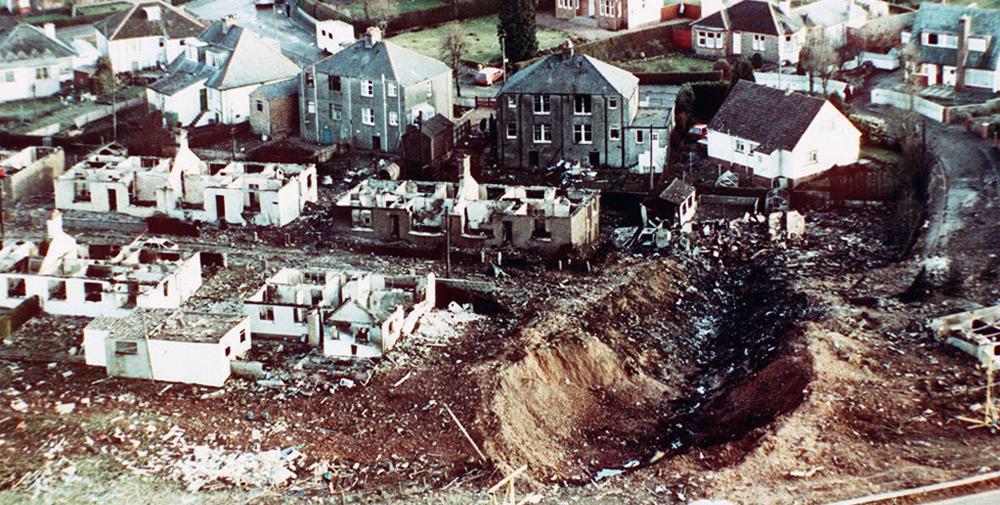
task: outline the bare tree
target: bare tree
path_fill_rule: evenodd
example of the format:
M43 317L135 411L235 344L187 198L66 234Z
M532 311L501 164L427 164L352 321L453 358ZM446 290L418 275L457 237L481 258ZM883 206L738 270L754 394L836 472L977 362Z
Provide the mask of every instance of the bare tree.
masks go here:
M399 14L398 3L394 0L364 0L364 12L367 21L378 27L385 33L389 22Z
M808 33L805 43L800 52L800 64L809 77L809 92L814 93L814 79L816 75L821 76L824 96L828 94L827 89L828 80L836 69L839 59L837 52L831 46L821 30L815 30Z
M462 62L469 49L469 42L466 34L462 32L460 26L456 25L448 30L441 42L441 51L443 58L449 63L454 77L457 94L461 97L461 89L459 79Z

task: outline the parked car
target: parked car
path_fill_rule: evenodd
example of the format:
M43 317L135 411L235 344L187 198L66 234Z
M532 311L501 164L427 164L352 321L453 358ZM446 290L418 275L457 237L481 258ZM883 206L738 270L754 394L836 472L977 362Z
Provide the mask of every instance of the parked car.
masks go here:
M499 80L503 77L503 69L492 67L484 67L476 73L474 80L476 84L484 86L490 86Z
M707 138L708 132L708 125L704 123L699 123L694 125L688 130L687 134L690 139L694 140L698 140Z

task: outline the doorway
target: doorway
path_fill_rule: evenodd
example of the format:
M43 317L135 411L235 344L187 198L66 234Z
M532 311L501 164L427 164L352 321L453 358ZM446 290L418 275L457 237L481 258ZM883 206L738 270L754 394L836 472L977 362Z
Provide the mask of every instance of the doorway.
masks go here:
M381 137L376 135L372 137L372 149L378 151L382 150Z
M400 234L400 221L398 215L390 215L391 235L392 238L399 238Z
M589 153L589 160L588 160L591 167L595 167L599 165L600 161L600 153L596 151L594 151Z
M221 222L225 221L226 212L225 211L225 197L222 195L215 195L216 216L218 221Z
M108 188L108 203L110 212L117 212L118 208L118 193L117 189L113 188Z
M513 223L509 221L503 221L503 239L504 243L511 243L513 239Z
M732 37L732 48L733 54L737 55L741 54L742 33L738 32L733 32Z
M535 168L539 165L539 151L529 151L528 156L528 161L529 167Z
M208 104L207 89L202 88L199 93L200 111L208 111Z

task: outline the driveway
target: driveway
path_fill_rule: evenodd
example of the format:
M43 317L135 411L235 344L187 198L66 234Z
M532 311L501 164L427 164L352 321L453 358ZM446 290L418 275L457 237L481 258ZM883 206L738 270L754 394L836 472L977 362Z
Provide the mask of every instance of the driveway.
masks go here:
M256 9L253 0L196 0L184 5L188 11L201 18L208 21L220 20L231 15L237 16L237 23L252 30L262 37L279 41L283 53L302 67L308 66L322 59L325 55L315 44L314 33L303 28L284 14L284 5Z

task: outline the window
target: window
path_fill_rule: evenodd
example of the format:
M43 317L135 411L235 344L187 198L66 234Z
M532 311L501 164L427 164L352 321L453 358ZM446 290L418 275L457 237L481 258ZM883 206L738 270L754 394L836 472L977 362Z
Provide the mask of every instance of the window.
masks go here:
M533 139L534 143L551 143L551 126L547 124L536 124L533 128Z
M363 108L362 111L362 123L368 125L374 125L374 113L373 109L369 108Z
M138 355L138 343L134 341L115 341L115 355Z
M592 103L591 96L587 95L576 95L574 98L574 114L579 115L590 115L592 112Z
M392 97L396 97L397 95L397 87L395 83L386 83L387 96Z
M240 343L244 343L246 342L248 337L247 334L247 329L243 327L240 331L239 341Z
M84 284L85 300L87 302L101 302L103 295L103 287L101 283L93 282L87 282Z
M608 97L607 103L608 105L608 109L617 109L618 107L618 98L613 96L612 97Z
M817 150L813 150L809 152L808 159L810 164L815 163L817 163L818 159L818 154Z
M550 240L552 237L551 233L548 229L546 219L542 218L537 218L534 222L534 227L532 235L532 239L546 240Z
M21 298L26 296L26 290L24 278L7 278L7 298Z
M398 113L396 112L389 112L388 115L388 122L390 126L398 126L399 122L398 117Z
M698 31L698 46L711 49L721 49L723 46L723 38L721 32Z
M261 306L259 309L259 319L263 321L274 321L274 314L273 307L269 306Z
M928 33L926 37L926 41L925 44L927 45L931 45L935 46L939 44L939 35L935 33Z
M636 144L643 144L645 140L645 134L644 130L636 130L636 133L635 138Z
M312 87L314 83L314 77L313 75L309 73L304 73L305 79L305 86L308 87Z
M330 104L330 116L331 120L338 121L342 119L342 106L339 104Z
M601 0L600 7L600 14L603 16L612 17L616 16L617 11L616 7L617 7L615 0Z
M754 34L752 41L752 49L756 51L763 51L765 48L765 40L766 40L764 35Z
M590 144L593 142L592 133L592 125L588 124L581 124L577 125L574 125L574 139L575 143L580 144Z
M40 67L36 69L36 79L41 80L48 79L50 74L49 73L49 67Z
M231 348L230 346L226 346L224 350L224 353L226 357L229 357L231 354Z
M508 96L507 99L507 107L511 109L515 109L517 107L516 98L513 96Z
M542 95L536 95L534 98L534 114L549 114L551 110L550 105L549 97Z
M259 100L257 100L256 103L256 108L258 112L263 112L263 101Z
M655 146L659 141L659 132L651 132L651 141Z
M517 124L512 122L506 124L506 138L513 139L517 138Z
M328 88L330 92L341 92L341 80L340 76L330 75L328 78Z
M14 71L10 70L5 72L5 81L8 82L13 82L15 79Z
M66 288L66 281L49 281L49 291L48 300L58 300L63 301L67 299Z
M361 96L368 97L372 97L374 92L374 83L370 79L366 81L362 81L361 88Z
M315 114L315 103L311 100L306 102L307 108L307 112L311 114Z
M372 210L352 210L352 228L359 229L372 230Z
M299 323L305 322L305 310L300 308L296 308L295 310L294 308L294 322Z
M734 150L739 153L745 153L746 151L746 145L744 141L740 140L735 140L735 145Z
M609 140L616 141L620 140L621 136L621 132L620 128L616 126L612 126L609 130Z

